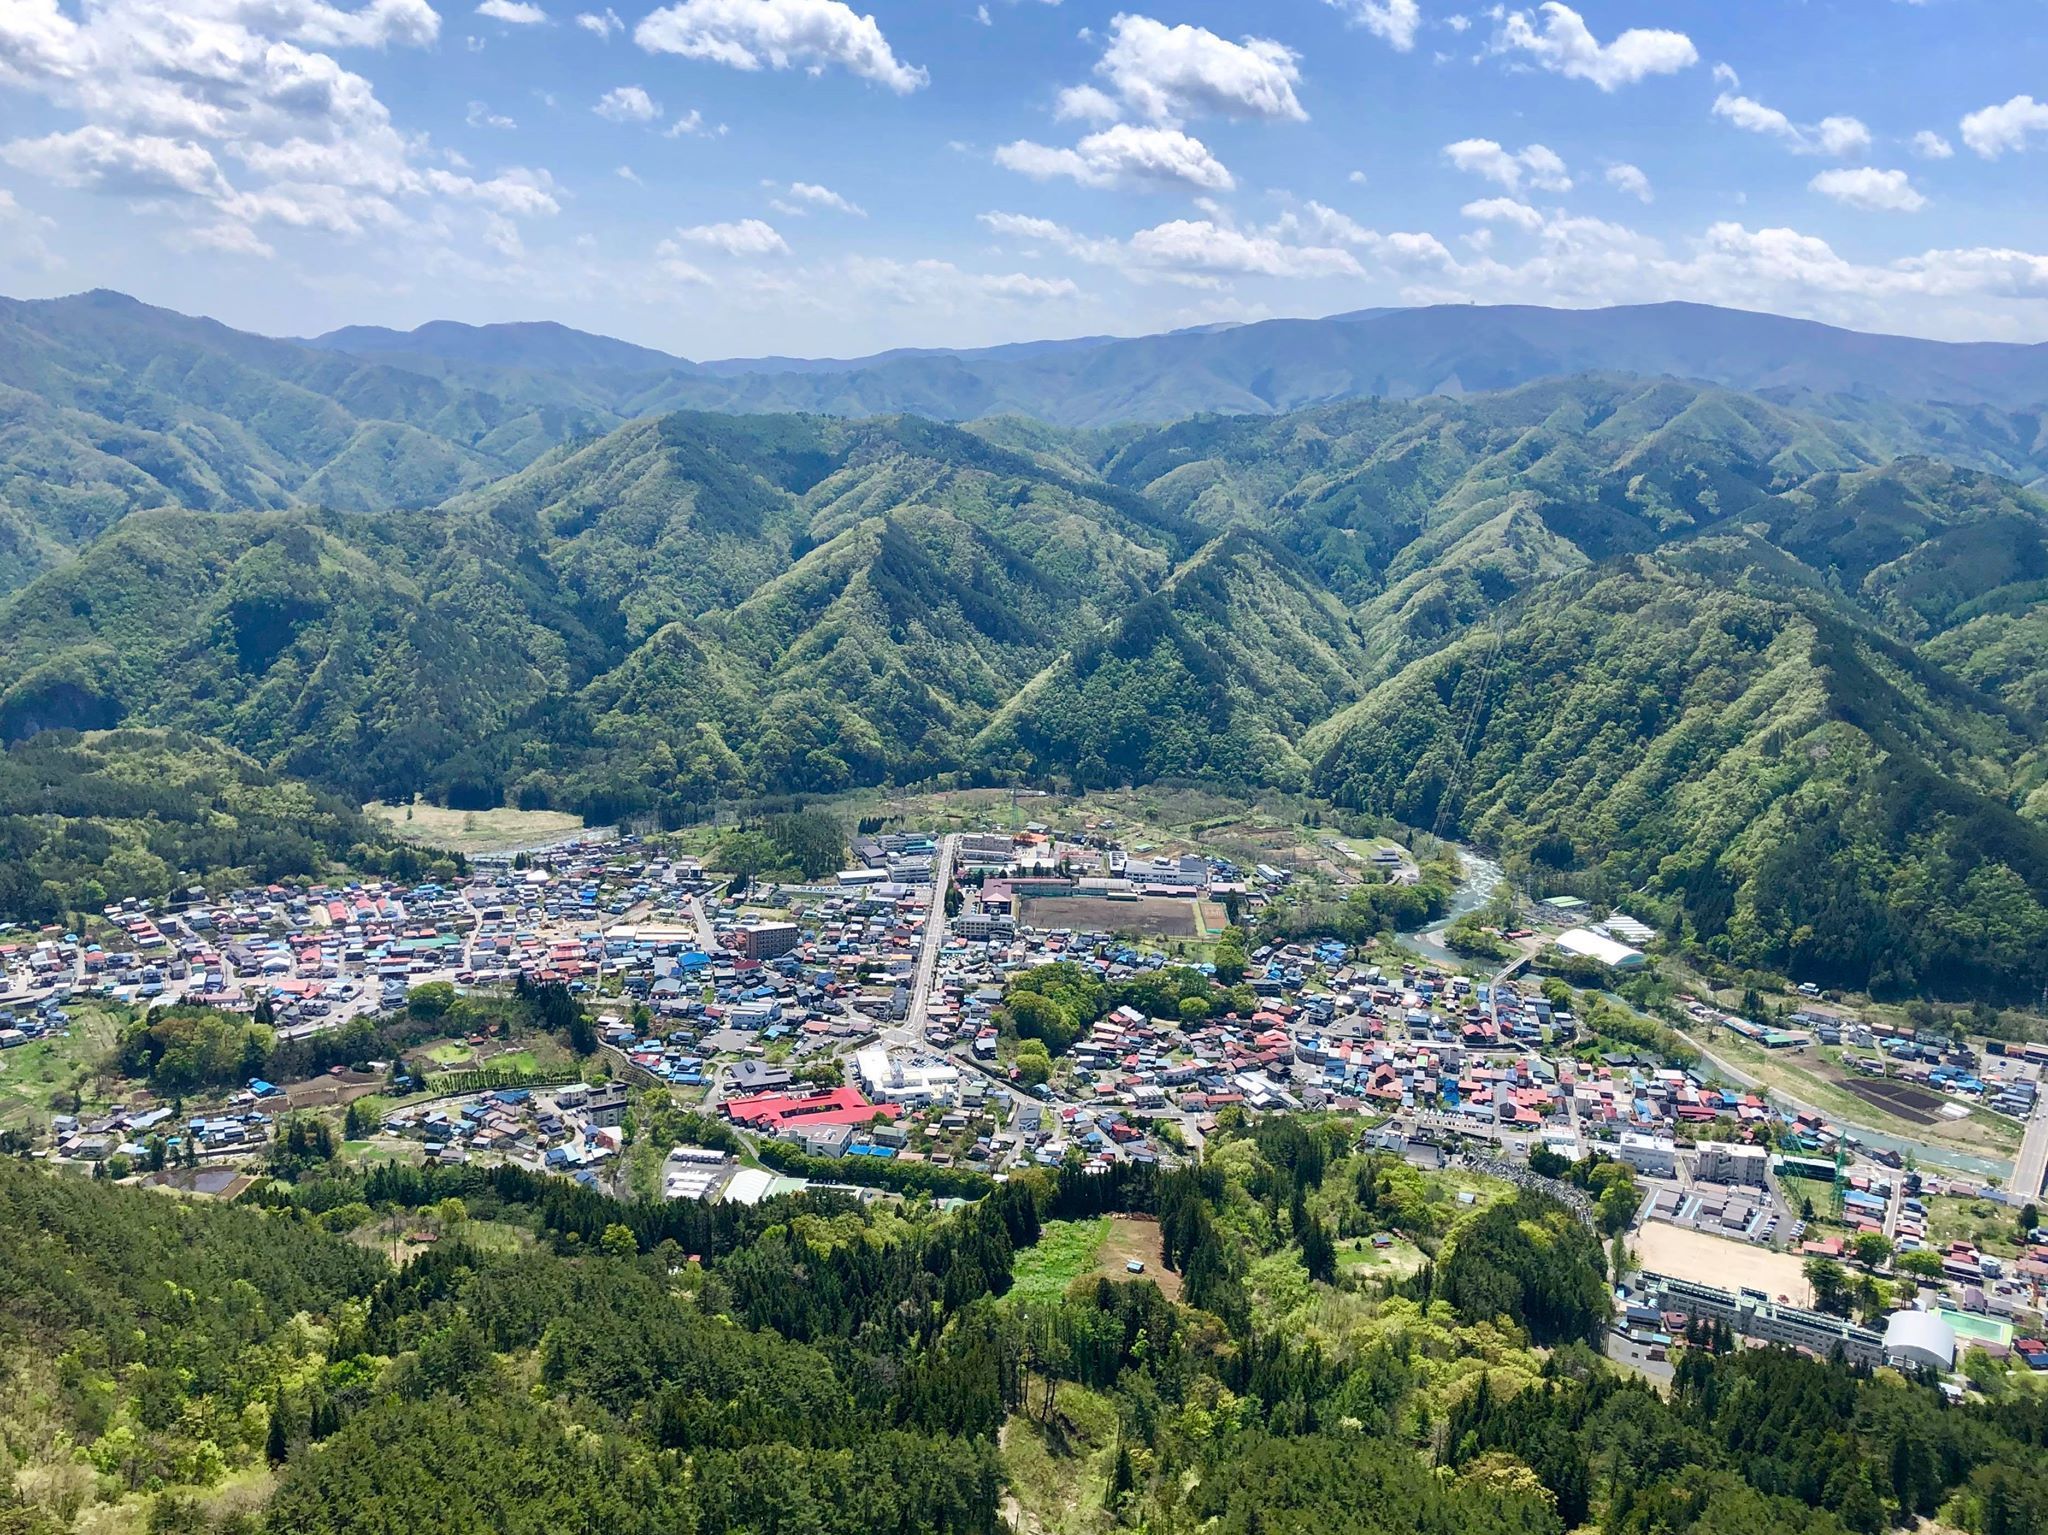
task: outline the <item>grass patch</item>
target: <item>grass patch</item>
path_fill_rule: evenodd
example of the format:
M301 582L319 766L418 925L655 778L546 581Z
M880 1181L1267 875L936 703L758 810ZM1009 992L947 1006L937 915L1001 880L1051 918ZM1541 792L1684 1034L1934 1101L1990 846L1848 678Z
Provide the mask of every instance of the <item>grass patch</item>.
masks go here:
M112 1050L125 1014L113 1009L85 1003L69 1011L70 1029L65 1036L40 1040L0 1053L0 1128L26 1127L45 1132L57 1099L63 1095L67 1112L73 1084L81 1082L87 1109L105 1103L95 1080L98 1068Z
M2020 1251L2017 1241L2018 1211L1988 1199L1968 1199L1952 1196L1934 1196L1923 1200L1927 1206L1926 1239L1931 1245L1942 1246L1955 1241L1968 1241L1984 1251L1998 1256L2016 1258Z
M1007 1298L1025 1301L1054 1301L1060 1299L1074 1280L1096 1268L1097 1255L1109 1233L1111 1218L1105 1216L1090 1220L1045 1222L1039 1243L1017 1254L1013 1266L1014 1281Z
M408 840L435 848L468 854L500 851L561 839L585 830L585 822L576 815L552 811L524 811L506 808L486 811L462 811L424 804L402 805L373 802L364 806L365 813L387 825Z
M1000 1437L1001 1458L1020 1516L1016 1527L1047 1532L1051 1535L1099 1535L1113 1527L1113 1518L1103 1506L1116 1441L1117 1421L1115 1406L1108 1398L1075 1384L1059 1386L1050 1424L1019 1414L1007 1420ZM1040 1400L1035 1379L1031 1396L1034 1409Z

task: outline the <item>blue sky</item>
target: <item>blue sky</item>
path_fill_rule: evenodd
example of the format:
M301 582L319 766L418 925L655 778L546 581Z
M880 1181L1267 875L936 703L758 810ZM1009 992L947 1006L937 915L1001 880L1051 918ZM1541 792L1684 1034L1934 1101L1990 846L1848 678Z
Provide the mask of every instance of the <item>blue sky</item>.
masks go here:
M899 345L964 345L1426 302L1611 303L1689 297L1927 336L2048 339L2048 0L1644 0L1477 8L1436 0L1097 3L1085 0L692 0L608 7L539 0L0 0L0 291L34 297L100 286L278 335L351 324L552 319L700 357L756 354L851 355Z

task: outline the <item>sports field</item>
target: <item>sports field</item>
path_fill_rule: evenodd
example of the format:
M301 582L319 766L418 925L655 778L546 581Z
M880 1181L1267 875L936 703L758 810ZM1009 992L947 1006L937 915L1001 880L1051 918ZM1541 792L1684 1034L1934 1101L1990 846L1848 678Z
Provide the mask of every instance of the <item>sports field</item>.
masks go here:
M1810 1306L1813 1298L1799 1258L1747 1242L1732 1240L1658 1221L1649 1221L1630 1239L1643 1268L1727 1290L1755 1289L1774 1299L1783 1297L1800 1306Z
M1196 901L1174 897L1143 897L1133 900L1072 896L1026 898L1021 903L1021 925L1043 931L1065 929L1077 932L1135 933L1153 937L1198 937Z

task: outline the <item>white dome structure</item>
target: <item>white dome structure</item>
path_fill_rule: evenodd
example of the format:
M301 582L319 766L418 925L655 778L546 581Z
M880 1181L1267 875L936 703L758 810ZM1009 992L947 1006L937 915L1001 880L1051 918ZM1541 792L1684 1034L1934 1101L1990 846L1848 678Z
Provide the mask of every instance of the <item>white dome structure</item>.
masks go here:
M1884 1355L1889 1362L1910 1367L1926 1366L1945 1372L1954 1367L1958 1339L1949 1324L1929 1312L1908 1309L1893 1313L1887 1323L1884 1342Z

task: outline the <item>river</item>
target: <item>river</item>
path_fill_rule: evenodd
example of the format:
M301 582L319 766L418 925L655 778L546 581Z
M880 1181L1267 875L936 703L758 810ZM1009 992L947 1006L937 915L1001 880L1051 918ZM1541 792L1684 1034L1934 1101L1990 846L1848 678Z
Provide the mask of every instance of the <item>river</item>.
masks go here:
M1454 891L1445 914L1419 929L1396 933L1399 940L1426 958L1445 966L1462 967L1467 961L1425 935L1440 931L1450 923L1486 905L1506 876L1499 862L1469 847L1455 843L1450 845L1460 861L1463 878Z

